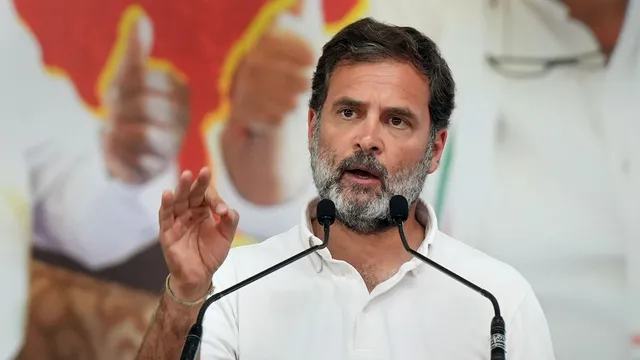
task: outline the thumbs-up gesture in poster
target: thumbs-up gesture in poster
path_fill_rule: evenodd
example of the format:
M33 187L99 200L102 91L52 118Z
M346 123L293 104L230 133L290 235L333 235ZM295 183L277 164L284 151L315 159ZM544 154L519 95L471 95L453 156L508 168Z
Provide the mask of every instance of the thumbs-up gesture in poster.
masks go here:
M300 34L298 30L314 26L303 14L308 11L305 5L311 2L298 0L292 8L279 14L273 22L247 52L238 67L233 80L230 95L230 111L227 124L221 138L223 161L237 191L245 199L254 204L269 205L282 203L291 191L296 191L300 185L294 180L292 184L283 181L280 169L283 165L288 166L288 160L295 151L306 152L306 145L299 146L293 151L282 147L293 140L285 135L287 121L296 110L300 109L300 96L310 90L311 78L310 74L315 62L313 46L307 37ZM300 127L302 131L292 131L296 138L306 139L306 106L304 106L305 115L294 119L296 130ZM297 24L297 29L290 29L280 25L281 19L289 19ZM288 176L292 173L306 174L293 166ZM255 183L255 178L260 178L261 182ZM321 17L317 11L313 15Z
M189 88L174 75L165 70L150 67L148 61L152 45L152 30L150 22L145 18L140 18L133 26L126 41L126 47L103 99L103 105L107 111L107 126L103 135L106 165L111 176L132 184L141 184L162 173L176 157L181 145L189 119Z

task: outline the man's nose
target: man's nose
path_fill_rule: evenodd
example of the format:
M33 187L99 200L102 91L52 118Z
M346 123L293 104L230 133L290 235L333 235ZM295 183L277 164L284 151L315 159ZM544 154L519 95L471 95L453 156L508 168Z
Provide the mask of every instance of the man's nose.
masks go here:
M371 152L378 155L383 149L383 144L381 134L383 130L382 125L377 116L369 116L361 122L357 130L358 132L356 144L356 149L366 152Z

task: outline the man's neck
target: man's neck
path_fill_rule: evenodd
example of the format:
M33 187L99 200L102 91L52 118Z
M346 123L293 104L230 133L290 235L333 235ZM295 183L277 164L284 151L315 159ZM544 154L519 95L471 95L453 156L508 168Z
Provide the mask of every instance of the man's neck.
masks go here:
M582 22L589 27L598 41L603 52L609 57L613 52L618 42L622 29L628 5L628 0L593 0L589 1L581 0L563 0L570 10L571 16Z
M364 235L356 233L337 222L331 227L331 236L328 247L333 259L345 261L350 264L359 272L370 292L380 283L388 279L396 273L401 265L411 259L411 255L407 253L402 244L398 231L395 227L384 232L373 235ZM413 206L408 219L404 224L404 228L408 243L413 249L417 249L422 243L425 237L425 227L417 221L415 214L415 206ZM323 229L315 220L313 226L313 233L322 239Z

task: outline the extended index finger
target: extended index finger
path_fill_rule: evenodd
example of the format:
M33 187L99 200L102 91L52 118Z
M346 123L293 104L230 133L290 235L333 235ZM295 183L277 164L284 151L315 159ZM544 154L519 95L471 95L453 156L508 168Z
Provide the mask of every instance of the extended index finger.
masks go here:
M190 190L189 199L189 208L197 207L202 205L204 201L205 193L210 184L211 180L211 172L208 167L203 167L200 171L195 181L192 185Z
M189 207L189 199L190 189L192 182L192 175L191 171L187 170L181 174L179 179L177 188L174 195L174 212L176 217L179 217L187 211Z

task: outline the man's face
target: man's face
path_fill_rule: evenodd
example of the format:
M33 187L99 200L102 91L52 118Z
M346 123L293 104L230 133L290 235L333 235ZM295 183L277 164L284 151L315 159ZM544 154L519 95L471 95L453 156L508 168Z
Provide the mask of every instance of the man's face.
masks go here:
M403 195L412 204L419 198L428 174L436 170L446 139L446 131L432 132L429 110L429 81L411 65L395 62L379 62L339 66L331 76L328 93L321 115L309 111L309 129L311 160L314 179L321 197L331 199L336 206L338 220L351 229L361 234L371 234L385 230L392 225L388 218L388 202L393 195Z

